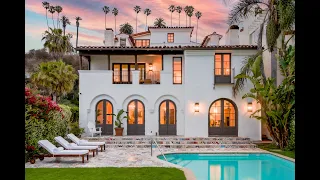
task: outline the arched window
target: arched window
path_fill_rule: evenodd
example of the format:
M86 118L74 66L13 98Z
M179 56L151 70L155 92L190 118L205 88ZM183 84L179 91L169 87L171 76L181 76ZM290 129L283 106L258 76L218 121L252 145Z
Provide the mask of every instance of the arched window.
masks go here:
M127 134L130 135L145 135L145 108L143 103L139 100L133 100L129 102L128 106L127 110L128 109L127 130Z
M98 127L102 127L102 134L107 135L112 135L113 133L113 116L111 115L106 115L109 114L113 114L113 106L111 102L105 99L103 99L98 102L96 106L96 126Z

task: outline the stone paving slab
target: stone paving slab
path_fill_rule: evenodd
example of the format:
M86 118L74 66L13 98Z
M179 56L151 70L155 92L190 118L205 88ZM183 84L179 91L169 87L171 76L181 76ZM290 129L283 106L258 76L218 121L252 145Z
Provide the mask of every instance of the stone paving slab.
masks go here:
M46 157L42 162L37 158L35 164L26 163L24 168L55 168L78 167L171 167L182 168L182 167L159 159L155 156L161 155L160 151L156 148L153 149L153 155L151 158L150 148L106 148L105 152L99 152L95 157L89 156L89 161L87 161L85 157L85 163L81 163L81 157L62 157L58 158L50 157ZM194 148L180 149L174 148L164 149L161 151L164 153L203 153L254 153L265 152L267 151L257 148Z

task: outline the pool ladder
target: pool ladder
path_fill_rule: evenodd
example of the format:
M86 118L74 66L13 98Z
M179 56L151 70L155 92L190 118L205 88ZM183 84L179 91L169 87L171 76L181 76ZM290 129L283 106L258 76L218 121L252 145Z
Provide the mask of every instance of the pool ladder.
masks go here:
M155 143L158 148L158 149L166 161L168 162L168 161L165 156L162 152L162 151L157 142L152 138L151 139L151 155L152 157L153 147L153 143Z

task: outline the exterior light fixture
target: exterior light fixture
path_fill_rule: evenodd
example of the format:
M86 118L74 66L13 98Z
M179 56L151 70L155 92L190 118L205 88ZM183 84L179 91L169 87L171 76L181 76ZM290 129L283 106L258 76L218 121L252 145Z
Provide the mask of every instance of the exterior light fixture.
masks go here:
M248 102L247 106L247 110L248 112L252 112L252 102Z
M195 103L195 104L194 108L195 112L199 112L199 103Z
M151 62L149 65L149 71L153 71L153 66Z

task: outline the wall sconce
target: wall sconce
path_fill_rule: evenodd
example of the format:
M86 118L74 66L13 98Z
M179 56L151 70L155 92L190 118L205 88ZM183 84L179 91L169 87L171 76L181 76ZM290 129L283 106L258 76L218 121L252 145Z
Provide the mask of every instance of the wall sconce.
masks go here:
M153 71L153 66L151 62L149 65L149 71Z
M247 106L247 110L248 112L252 112L252 102L248 102Z
M194 108L195 112L199 112L199 103L195 103L195 104Z

